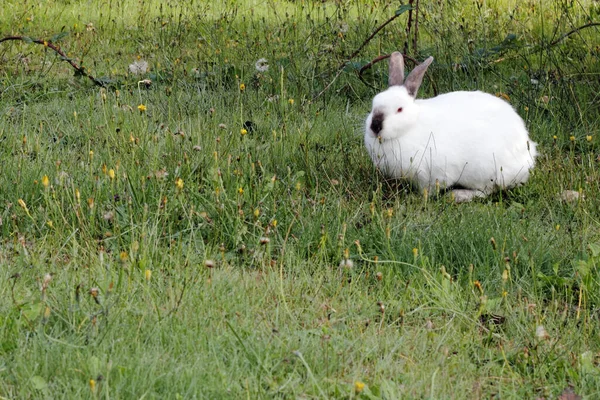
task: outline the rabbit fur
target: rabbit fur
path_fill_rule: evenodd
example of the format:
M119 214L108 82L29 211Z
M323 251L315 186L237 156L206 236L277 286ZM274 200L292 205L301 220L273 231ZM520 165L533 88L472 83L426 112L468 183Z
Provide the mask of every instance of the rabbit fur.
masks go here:
M537 156L536 143L530 139L523 120L507 102L490 94L478 91L461 91L446 93L430 99L414 100L425 73L434 58L429 58L419 65L404 79L404 62L401 53L395 52L390 57L389 88L374 97L371 111L366 120L365 145L372 160L384 175L393 178L407 180L416 184L421 190L426 189L431 193L437 189L454 189L452 193L456 202L469 201L476 197L484 197L497 190L510 188L527 182Z

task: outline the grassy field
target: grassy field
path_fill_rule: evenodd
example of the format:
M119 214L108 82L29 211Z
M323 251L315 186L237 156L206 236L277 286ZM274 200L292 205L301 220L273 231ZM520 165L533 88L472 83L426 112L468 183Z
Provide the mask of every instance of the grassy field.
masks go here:
M409 54L420 61L431 54L436 58L420 92L423 97L460 89L479 89L507 98L527 123L541 155L528 185L467 204L455 204L446 196L424 195L401 183L386 181L373 166L362 144L363 126L373 95L386 87L388 65L379 62L359 79L357 70L377 56L405 48L407 11L378 32L350 61L348 57L401 6L395 1L231 0L223 2L42 0L37 2L8 0L0 9L0 36L20 35L53 42L107 86L100 89L45 46L25 41L0 42L0 398L17 398L346 398L394 399L403 398L598 398L600 394L600 149L600 31L600 4L596 1L420 1L417 49L409 36ZM579 193L579 200L560 199L566 189Z

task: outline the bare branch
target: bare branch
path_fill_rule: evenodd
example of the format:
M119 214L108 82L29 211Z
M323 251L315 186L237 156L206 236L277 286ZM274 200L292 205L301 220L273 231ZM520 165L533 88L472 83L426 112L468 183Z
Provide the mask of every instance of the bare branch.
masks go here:
M551 41L550 46L553 46L557 44L569 36L582 30L586 28L596 26L600 26L600 23L596 22L591 22L589 23L574 29L567 33L562 35L558 38L552 42Z
M327 84L323 90L322 90L312 99L313 101L317 99L328 90L341 74L347 63L359 54L360 52L381 30L395 19L401 15L401 13L395 13L395 14L374 30L372 34L367 38L363 42L354 52L343 61L337 69L334 78Z
M56 45L47 40L35 39L24 36L8 36L0 39L0 43L10 41L16 41L31 42L42 45L52 50L61 56L62 59L67 62L80 74L86 77L92 81L96 85L101 87L105 87L105 84L88 73L86 72L85 67L81 66L74 61L70 58Z

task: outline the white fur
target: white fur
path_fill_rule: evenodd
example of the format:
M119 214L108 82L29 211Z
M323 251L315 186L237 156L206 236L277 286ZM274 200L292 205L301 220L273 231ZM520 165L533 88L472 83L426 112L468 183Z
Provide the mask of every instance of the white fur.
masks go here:
M456 201L467 201L475 197L483 197L498 189L509 188L526 182L537 155L536 143L530 140L524 122L508 103L492 95L478 91L471 92L461 91L444 94L425 100L415 100L404 86L395 85L374 97L372 110L366 121L365 145L375 165L386 175L393 178L405 179L417 184L420 189L428 189L431 194L436 187L436 180L442 189L453 186L459 186L467 190L455 191ZM383 114L383 127L378 136L370 129L373 116L379 113ZM400 106L402 111L396 112Z

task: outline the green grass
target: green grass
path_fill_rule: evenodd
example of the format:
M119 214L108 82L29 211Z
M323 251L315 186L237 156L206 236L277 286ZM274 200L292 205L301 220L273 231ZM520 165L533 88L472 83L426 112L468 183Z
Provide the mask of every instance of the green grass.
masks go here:
M323 95L313 99L335 76L336 69L399 5L395 2L325 1L105 2L94 8L86 2L50 0L34 3L10 1L0 9L0 36L19 34L46 39L64 30L59 46L109 85L99 90L43 46L19 42L0 43L0 398L555 398L568 389L592 399L600 393L600 281L600 176L598 158L600 131L598 27L586 28L552 45L564 33L600 18L598 3L557 1L421 2L417 60L432 54L436 60L422 90L424 97L457 89L479 89L507 96L526 122L542 153L528 185L467 204L453 204L445 195L426 198L405 185L387 181L374 168L362 145L362 126L375 91L357 79L356 69L377 56L404 47L406 15L400 16L370 42ZM380 90L386 86L386 64L381 62L364 75L367 82ZM151 70L137 77L127 70L135 60L147 60ZM564 190L580 191L586 198L569 203L558 198ZM270 70L256 72L255 61L265 57ZM243 135L244 122L250 120L255 128ZM152 79L149 89L138 81Z

